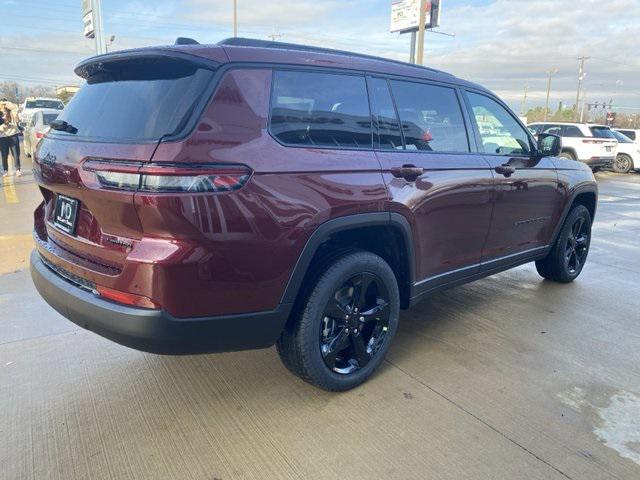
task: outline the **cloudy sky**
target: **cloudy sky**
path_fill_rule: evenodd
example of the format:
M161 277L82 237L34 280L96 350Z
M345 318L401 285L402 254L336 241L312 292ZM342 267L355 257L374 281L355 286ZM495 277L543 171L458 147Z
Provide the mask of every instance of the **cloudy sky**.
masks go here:
M577 84L578 55L587 55L585 84L590 101L613 101L617 106L640 113L640 0L444 0L440 31L456 36L426 34L425 65L442 69L484 85L500 94L516 111L520 110L525 86L529 91L527 107L544 104L547 71L557 69L552 86L552 106L562 101L567 105L574 104ZM276 32L282 41L312 44L368 53L407 61L409 46L409 36L389 33L390 0L239 0L239 35L263 39ZM80 0L0 0L0 80L15 80L54 85L77 82L72 71L76 62L94 53L93 40L83 39ZM214 42L232 35L232 0L156 0L152 2L120 0L102 0L105 34L117 36L112 49L174 43L176 36L190 36L204 43Z

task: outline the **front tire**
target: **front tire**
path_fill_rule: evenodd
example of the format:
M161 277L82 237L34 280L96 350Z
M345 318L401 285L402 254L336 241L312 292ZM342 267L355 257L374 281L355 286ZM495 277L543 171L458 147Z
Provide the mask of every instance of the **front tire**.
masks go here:
M317 278L314 285L308 290L303 304L297 309L298 313L286 327L277 343L278 353L288 369L309 383L327 391L344 391L360 385L375 371L382 362L397 330L400 300L397 281L393 270L381 257L369 252L358 251L344 255L333 262Z
M582 205L577 205L572 208L566 219L555 243L547 257L541 260L536 261L536 269L543 278L562 283L570 283L580 275L586 261L589 249L591 236L591 216L588 209Z
M616 158L613 163L612 167L613 171L617 173L621 173L625 174L630 172L634 166L631 157L626 154L618 154Z

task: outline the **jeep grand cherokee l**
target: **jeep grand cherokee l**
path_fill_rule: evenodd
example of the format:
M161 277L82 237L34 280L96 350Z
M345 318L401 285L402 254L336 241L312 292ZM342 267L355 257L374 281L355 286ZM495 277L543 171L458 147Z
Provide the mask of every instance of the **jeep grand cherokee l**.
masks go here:
M541 134L537 142L504 103L485 88L433 69L346 52L244 39L233 39L209 46L182 41L175 46L110 53L83 61L75 72L87 81L54 123L35 154L35 175L44 200L36 210L31 271L35 285L47 302L71 321L119 343L148 352L182 354L262 348L275 344L286 366L303 379L327 390L345 390L360 384L380 365L396 332L400 312L434 292L533 261L543 278L568 283L579 275L587 257L597 192L593 176L587 165L556 157L561 148L559 137Z
M559 157L584 162L594 171L612 166L617 156L618 143L610 128L605 125L559 122L539 123L529 123L529 128L534 134L545 133L551 133L562 137L562 149Z

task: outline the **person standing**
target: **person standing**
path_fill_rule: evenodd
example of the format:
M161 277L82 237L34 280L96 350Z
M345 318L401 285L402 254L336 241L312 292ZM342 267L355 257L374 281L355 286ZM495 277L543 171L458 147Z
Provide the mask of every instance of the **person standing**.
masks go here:
M8 156L10 151L14 159L14 164L16 172L16 176L21 176L20 155L20 147L18 121L19 122L17 113L12 112L5 103L1 110L2 116L2 124L0 124L0 155L2 159L3 175L5 178L8 174Z

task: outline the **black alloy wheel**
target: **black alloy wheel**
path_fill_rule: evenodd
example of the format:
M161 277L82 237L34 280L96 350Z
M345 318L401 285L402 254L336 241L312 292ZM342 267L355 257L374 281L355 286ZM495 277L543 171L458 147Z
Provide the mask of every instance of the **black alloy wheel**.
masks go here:
M571 282L579 276L586 262L591 240L592 217L588 209L583 205L574 205L569 213L553 246L546 257L536 261L536 269L541 276L549 280L565 283Z
M356 387L368 379L382 363L396 333L399 321L400 295L397 277L390 265L380 256L368 251L353 250L338 253L332 257L319 260L313 275L307 281L303 295L276 344L279 355L287 368L305 381L328 391L343 391Z
M567 237L565 249L565 254L566 268L570 275L576 275L581 269L584 264L588 252L589 238L589 229L584 217L578 217L574 222L571 228L571 231Z
M320 325L319 340L321 353L327 367L336 373L348 375L366 366L379 350L386 338L389 327L389 294L382 280L373 273L365 272L353 276L337 288L325 307Z

